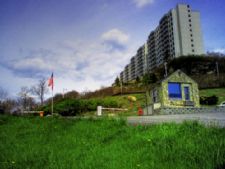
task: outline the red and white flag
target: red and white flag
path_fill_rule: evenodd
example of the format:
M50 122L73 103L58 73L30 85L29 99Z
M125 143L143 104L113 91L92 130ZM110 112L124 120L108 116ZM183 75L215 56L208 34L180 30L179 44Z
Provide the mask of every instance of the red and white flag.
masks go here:
M48 80L48 86L52 88L53 91L54 82L53 77L53 72L51 76Z

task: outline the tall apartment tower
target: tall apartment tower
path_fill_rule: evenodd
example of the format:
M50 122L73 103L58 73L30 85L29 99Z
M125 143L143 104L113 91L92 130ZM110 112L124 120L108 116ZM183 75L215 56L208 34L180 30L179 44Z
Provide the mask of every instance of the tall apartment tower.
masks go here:
M167 61L180 56L191 55L199 55L204 54L202 35L200 23L200 13L196 11L191 10L190 6L185 4L179 4L173 9L172 9L161 18L158 25L155 30L150 33L148 37L147 42L138 49L136 55L132 57L129 64L125 67L124 71L120 73L120 78L123 82L127 82L135 79L144 75L147 71L150 72Z
M150 33L147 40L148 48L148 54L147 58L148 70L151 71L156 67L162 64L166 61L180 56L189 55L197 55L204 54L202 35L201 31L200 22L200 16L199 12L191 10L190 6L185 4L179 4L162 17L156 29Z
M137 53L135 57L136 61L135 63L137 64L135 65L136 71L135 78L137 77L141 77L146 73L147 67L147 45L145 44L141 46L137 51Z

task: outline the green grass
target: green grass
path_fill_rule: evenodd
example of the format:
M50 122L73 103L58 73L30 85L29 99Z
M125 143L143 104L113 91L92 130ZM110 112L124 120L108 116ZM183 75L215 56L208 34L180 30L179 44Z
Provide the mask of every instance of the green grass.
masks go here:
M206 97L212 96L214 95L218 97L219 101L218 102L219 105L222 101L225 101L225 88L216 88L214 89L204 89L200 90L200 96L208 96Z
M188 122L181 124L165 124L149 126L127 126L124 120L100 119L70 119L58 118L20 117L0 116L0 168L4 169L8 168L21 169L31 168L36 169L42 169L46 168L55 169L121 169L210 169L216 169L225 164L225 130L217 128L207 128L195 122Z
M130 94L126 95L109 97L112 99L118 102L122 105L122 108L126 108L129 110L126 112L118 113L116 114L128 116L129 115L137 115L138 108L140 107L144 108L146 104L145 103L145 94ZM136 101L131 103L128 99L128 96L132 96L136 97L137 100Z

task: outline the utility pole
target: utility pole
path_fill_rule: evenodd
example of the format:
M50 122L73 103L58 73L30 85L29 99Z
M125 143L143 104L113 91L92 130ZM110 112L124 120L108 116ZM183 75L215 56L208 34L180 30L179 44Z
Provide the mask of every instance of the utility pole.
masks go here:
M63 100L64 98L65 91L67 91L67 89L63 88Z
M122 79L120 79L120 83L121 93L121 97L122 95Z
M219 71L218 62L216 62L216 68L217 76L219 79Z
M163 76L167 77L168 73L167 75L167 62L165 62L164 65L165 71L165 75Z

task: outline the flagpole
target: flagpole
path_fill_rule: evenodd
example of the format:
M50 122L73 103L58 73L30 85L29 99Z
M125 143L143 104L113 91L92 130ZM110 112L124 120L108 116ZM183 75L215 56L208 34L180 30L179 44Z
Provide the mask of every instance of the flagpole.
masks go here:
M53 115L53 87L52 90L52 107L51 105L52 111L52 117Z
M53 105L54 107L53 103L54 105L53 98L53 94L54 84L54 80L53 71L51 76L52 77L50 77L48 82L48 86L50 86L52 91L52 96L51 103L52 101L51 106L51 113L53 117Z
M120 82L121 94L122 97L122 87L123 89L122 83L123 83L121 79L120 78Z

